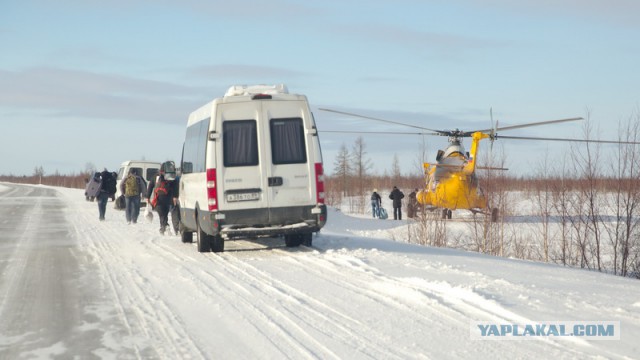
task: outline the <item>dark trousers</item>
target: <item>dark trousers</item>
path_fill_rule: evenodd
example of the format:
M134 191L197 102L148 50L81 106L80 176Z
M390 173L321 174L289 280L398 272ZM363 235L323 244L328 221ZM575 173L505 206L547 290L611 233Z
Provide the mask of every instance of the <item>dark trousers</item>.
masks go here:
M98 201L99 215L99 219L101 220L105 220L106 209L109 196L106 192L101 192L97 197Z
M401 207L394 207L394 220L401 220L402 218L402 212Z
M160 232L164 233L168 224L169 205L165 204L161 204L159 202L155 209L157 212L159 217L160 225Z

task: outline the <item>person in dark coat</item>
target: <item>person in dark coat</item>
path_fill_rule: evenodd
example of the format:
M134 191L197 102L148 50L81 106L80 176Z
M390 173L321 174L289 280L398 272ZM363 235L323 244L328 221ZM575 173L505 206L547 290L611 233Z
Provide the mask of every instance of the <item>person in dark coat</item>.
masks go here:
M417 188L409 194L409 202L407 208L407 215L409 218L413 218L416 216L417 208L418 208L417 195L418 190Z
M158 177L157 181L151 180L148 187L147 196L151 205L154 201L155 203L154 210L156 210L158 214L160 223L160 233L164 235L165 232L168 225L168 216L170 207L173 202L173 191L171 182L165 180L164 174L161 173Z
M389 198L393 200L394 218L394 220L402 220L402 198L404 198L404 194L395 186L394 186L392 191L389 196Z
M379 194L377 193L377 189L374 189L371 198L372 214L374 218L379 218L380 216L381 198Z
M99 192L96 198L97 198L99 211L99 221L105 221L106 208L109 198L115 199L115 194L112 190L108 189L108 179L110 179L114 176L105 168L100 174L101 183Z

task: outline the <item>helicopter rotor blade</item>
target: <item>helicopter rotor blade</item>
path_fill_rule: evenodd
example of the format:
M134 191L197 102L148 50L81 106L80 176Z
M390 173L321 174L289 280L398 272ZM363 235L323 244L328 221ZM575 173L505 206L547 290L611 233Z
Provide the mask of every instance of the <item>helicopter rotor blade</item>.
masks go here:
M508 168L494 167L476 166L476 169L483 170L498 170L505 171L509 170Z
M560 138L533 137L513 136L505 136L499 135L501 136L496 136L496 139L506 139L529 140L557 141L572 142L596 143L625 145L640 145L640 142L624 141L599 140L591 139L582 139Z
M528 123L510 126L498 127L491 129L477 130L469 132L464 133L472 133L476 131L487 133L488 132L490 133L493 129L494 133L498 131L518 129L526 127L539 126L560 123L564 122L584 120L584 118L580 117L570 118L554 120L545 121Z
M368 134L377 134L400 135L421 135L440 136L444 135L440 133L414 132L405 132L383 131L356 131L334 130L318 130L319 133L345 133Z
M356 117L388 123L405 126L414 128L422 130L426 130L435 132L442 136L447 136L449 132L445 131L431 129L414 125L399 122L383 119L367 116L346 112L335 110L323 108L319 108L319 110L324 111L345 115Z

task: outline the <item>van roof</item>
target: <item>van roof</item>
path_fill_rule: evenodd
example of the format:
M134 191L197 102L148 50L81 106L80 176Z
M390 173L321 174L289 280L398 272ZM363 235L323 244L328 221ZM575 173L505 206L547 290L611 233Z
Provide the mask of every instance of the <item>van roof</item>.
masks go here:
M138 164L157 165L158 167L162 164L159 162L150 161L142 160L128 160L121 163L121 166L125 166L133 164Z

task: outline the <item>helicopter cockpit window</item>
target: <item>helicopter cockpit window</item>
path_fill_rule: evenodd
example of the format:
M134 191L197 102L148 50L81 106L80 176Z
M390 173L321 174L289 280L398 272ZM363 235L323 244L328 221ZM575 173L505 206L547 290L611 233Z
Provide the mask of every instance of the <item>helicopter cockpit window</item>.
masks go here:
M465 158L465 156L462 152L458 151L455 151L451 153L447 156L450 157L458 157Z

